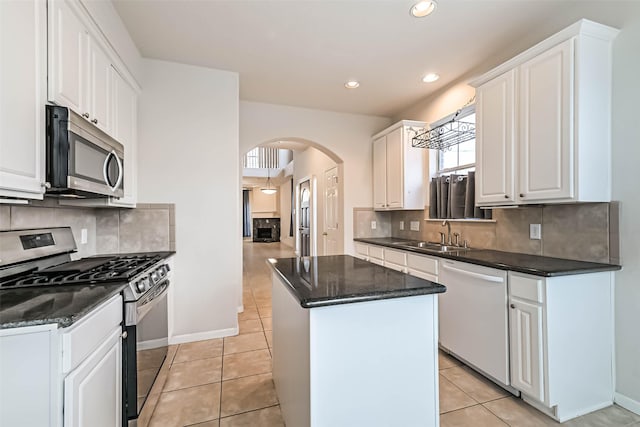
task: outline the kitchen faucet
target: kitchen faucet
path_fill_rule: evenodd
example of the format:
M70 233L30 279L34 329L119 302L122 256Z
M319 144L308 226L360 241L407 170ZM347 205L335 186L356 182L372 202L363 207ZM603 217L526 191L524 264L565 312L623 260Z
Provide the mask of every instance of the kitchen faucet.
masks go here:
M447 226L447 245L452 245L451 225L448 220L444 220L442 224L443 228L445 226Z

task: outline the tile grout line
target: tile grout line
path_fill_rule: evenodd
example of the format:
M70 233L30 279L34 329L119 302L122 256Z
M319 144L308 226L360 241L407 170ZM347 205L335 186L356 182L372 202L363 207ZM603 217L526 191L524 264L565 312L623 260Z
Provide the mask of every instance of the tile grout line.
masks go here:
M513 426L497 414L493 412L490 408L484 406L484 404L481 404L481 406L492 414L505 424L508 426L513 427ZM496 399L492 401L499 400L500 399ZM487 401L486 403L488 403Z
M245 411L219 418L219 420L225 419L237 416L259 411L266 409L277 407L279 406L279 402L278 404L272 405L267 406L256 409Z
M224 366L224 357L225 359L224 351L224 347L225 343L223 337L222 344L222 357L220 373L220 387L219 408L218 415L217 419L220 420L222 409L223 384L222 383L223 374ZM218 426L220 423L220 421L218 421Z

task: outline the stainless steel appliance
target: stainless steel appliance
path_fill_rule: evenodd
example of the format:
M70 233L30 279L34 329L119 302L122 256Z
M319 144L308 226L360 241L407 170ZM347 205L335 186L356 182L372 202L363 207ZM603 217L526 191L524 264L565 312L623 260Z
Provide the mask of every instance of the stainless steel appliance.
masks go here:
M46 167L47 193L70 197L122 197L124 193L124 147L108 135L92 125L86 120L66 107L46 105Z
M76 246L70 227L0 232L0 300L3 289L49 287L60 285L114 284L127 285L122 292L124 301L123 348L123 425L136 425L138 417L146 410L151 411L155 406L155 402L150 402L149 393L157 379L168 350L166 297L170 281L169 259L173 252L154 252L95 256L72 261L71 254L76 251ZM153 397L159 399L159 393ZM157 384L160 389L164 384Z

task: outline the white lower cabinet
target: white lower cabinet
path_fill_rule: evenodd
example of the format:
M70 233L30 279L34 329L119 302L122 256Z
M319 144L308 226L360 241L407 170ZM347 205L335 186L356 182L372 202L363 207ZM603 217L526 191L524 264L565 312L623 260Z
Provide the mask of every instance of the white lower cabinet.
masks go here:
M511 386L542 402L545 400L543 375L544 371L543 361L542 330L542 308L540 304L521 301L515 298L511 298L509 315L510 327L510 334Z
M64 381L64 426L83 427L111 427L118 426L122 421L122 349L121 330L119 326L114 329L109 338L78 367L67 376Z
M607 272L549 277L533 276L509 271L509 320L511 385L521 392L524 400L561 422L562 422L613 404L613 303L612 272Z
M438 279L438 263L437 258L433 257L385 247L355 242L355 256L366 261L417 277L437 283Z
M122 427L122 296L116 295L68 328L59 329L56 324L5 329L0 330L0 426L11 426L40 427L44 426L81 427Z

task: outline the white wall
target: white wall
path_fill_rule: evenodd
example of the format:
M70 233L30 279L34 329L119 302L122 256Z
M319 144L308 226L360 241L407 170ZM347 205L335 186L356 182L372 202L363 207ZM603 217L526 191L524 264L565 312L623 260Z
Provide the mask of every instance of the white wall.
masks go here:
M254 217L272 217L278 214L278 193L272 194L266 194L261 191L259 187L252 188L250 204L252 215ZM272 184L274 188L276 186Z
M615 275L616 285L616 378L617 402L640 414L640 192L638 188L638 180L634 173L637 169L640 158L640 122L638 118L638 105L640 101L640 4L629 5L629 9L621 32L614 43L613 56L614 61L613 74L613 198L620 201L620 243L622 270Z
M170 339L173 343L233 334L237 332L236 310L241 281L241 204L238 178L240 171L238 143L238 75L234 73L154 60L144 59L143 64L143 89L139 104L139 155L138 198L141 203L176 203L176 253L169 307L170 325Z
M372 165L371 136L391 123L389 118L332 112L271 104L243 101L240 104L240 150L242 154L262 143L274 140L307 140L320 145L331 151L343 161L344 171L344 219L345 253L354 253L351 242L353 235L353 208L372 206Z
M315 194L312 196L316 205L315 210L317 214L313 228L318 232L314 237L316 240L316 255L324 255L324 244L322 234L325 228L324 213L325 206L324 199L325 186L324 177L324 172L333 167L337 166L336 162L320 151L311 147L303 151L294 152L294 186L298 185L302 179L309 177L313 177L316 182L315 187ZM353 236L351 235L348 240L350 241ZM349 218L352 219L352 213Z

